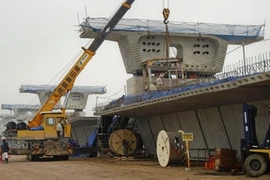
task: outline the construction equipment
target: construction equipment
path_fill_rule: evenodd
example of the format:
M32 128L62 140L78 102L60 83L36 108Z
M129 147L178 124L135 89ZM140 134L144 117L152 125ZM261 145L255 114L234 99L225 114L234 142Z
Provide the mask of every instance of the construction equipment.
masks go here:
M67 160L72 152L72 148L70 144L71 125L65 113L68 97L76 79L81 72L94 55L97 50L106 38L107 36L118 23L130 7L135 0L126 0L103 29L98 34L88 48L81 47L84 51L75 64L69 71L48 98L48 100L44 103L24 130L18 129L8 130L4 133L8 140L12 141L24 141L25 143L23 148L12 149L10 153L18 155L28 155L28 160L35 160L45 156L50 156L56 159ZM64 95L66 96L61 112L54 112L52 111L55 106Z
M244 132L244 139L241 139L241 153L242 167L244 171L247 175L252 177L256 177L260 176L269 172L268 166L270 161L270 124L269 124L267 132L264 138L264 140L262 144L260 146L257 138L255 122L255 118L257 115L257 109L256 107L252 105L244 104L243 107Z

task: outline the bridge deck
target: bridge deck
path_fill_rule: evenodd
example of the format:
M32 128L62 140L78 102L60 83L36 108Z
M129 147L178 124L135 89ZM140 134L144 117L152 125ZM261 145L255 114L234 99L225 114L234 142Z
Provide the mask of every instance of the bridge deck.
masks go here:
M157 115L174 113L197 109L240 103L252 101L258 101L268 99L270 99L270 72L259 74L241 78L234 81L223 83L201 88L188 91L152 100L136 103L102 111L103 112L96 112L95 115L115 115L131 117L148 117Z

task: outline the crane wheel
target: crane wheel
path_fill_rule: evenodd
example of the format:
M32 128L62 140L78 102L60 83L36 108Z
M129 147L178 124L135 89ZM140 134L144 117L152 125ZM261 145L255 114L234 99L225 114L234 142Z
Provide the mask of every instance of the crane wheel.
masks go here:
M244 169L245 169L247 175L251 177L258 177L266 173L268 169L268 162L266 158L259 154L253 154L249 156L248 156L245 161L244 165Z

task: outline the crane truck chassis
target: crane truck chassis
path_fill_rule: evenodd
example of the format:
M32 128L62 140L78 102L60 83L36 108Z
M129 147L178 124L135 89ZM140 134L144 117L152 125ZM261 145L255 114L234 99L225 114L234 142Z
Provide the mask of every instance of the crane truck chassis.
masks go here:
M10 148L10 154L15 155L27 155L29 160L37 160L42 157L52 157L57 160L68 160L69 157L73 152L70 142L71 129L71 125L65 113L68 97L76 79L80 73L95 54L95 53L107 36L114 28L130 8L135 0L126 0L119 8L108 23L97 35L89 47L87 48L82 47L83 51L82 55L79 58L63 79L51 94L35 115L33 119L30 121L25 129L7 129L4 133L4 135L9 142L22 142L25 144L20 148ZM66 95L65 101L61 110L61 112L54 112L53 109L55 106L64 95ZM63 133L59 136L58 129L56 129L61 125Z

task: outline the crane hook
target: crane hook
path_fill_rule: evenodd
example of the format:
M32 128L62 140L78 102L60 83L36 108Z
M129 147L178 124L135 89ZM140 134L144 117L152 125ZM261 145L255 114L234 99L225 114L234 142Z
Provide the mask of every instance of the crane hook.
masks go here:
M170 12L169 8L164 8L162 14L163 12L164 22L163 20L164 24L168 24L169 23L168 19L170 14Z

